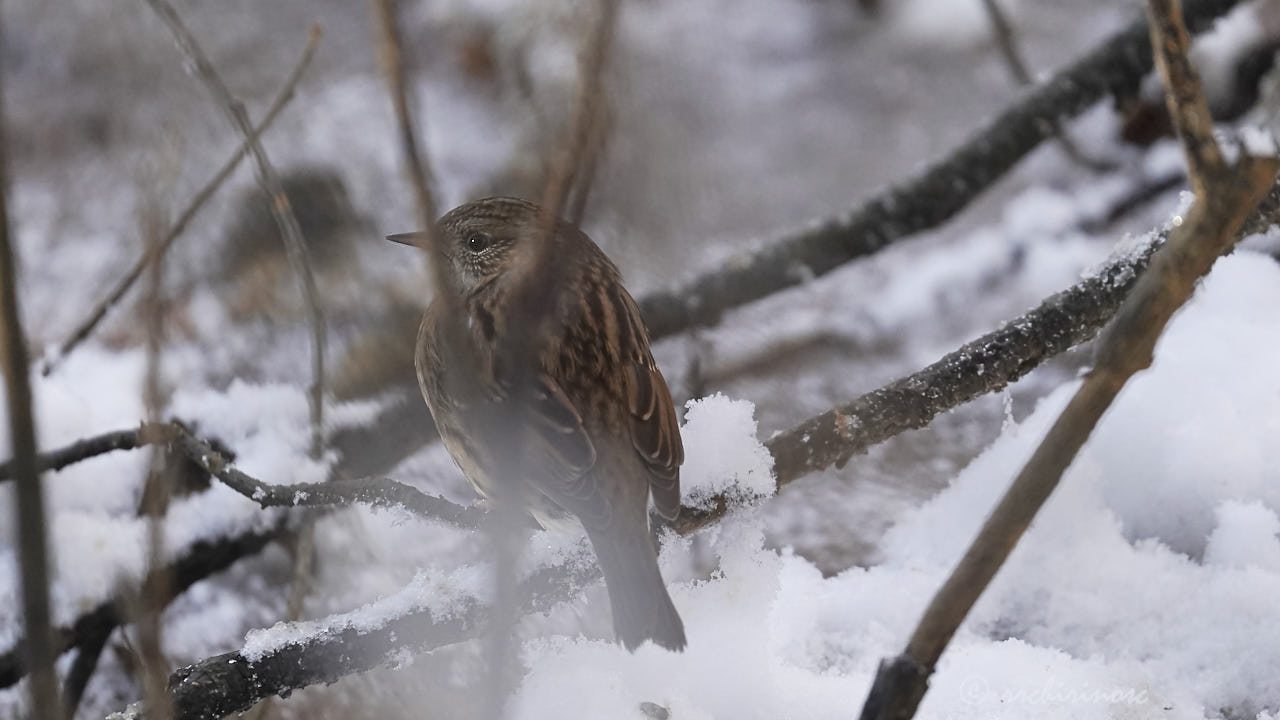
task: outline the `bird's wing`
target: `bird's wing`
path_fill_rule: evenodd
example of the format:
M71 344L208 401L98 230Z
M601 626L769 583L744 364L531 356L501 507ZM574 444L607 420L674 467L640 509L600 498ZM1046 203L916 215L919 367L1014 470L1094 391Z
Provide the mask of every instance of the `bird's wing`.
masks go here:
M620 285L615 285L614 302L617 313L625 375L632 444L648 471L650 488L657 512L669 520L675 520L680 508L679 468L684 458L684 452L673 402L667 385L650 352L647 333L634 300Z
M675 411L667 385L649 351L647 335L634 300L615 279L597 276L579 297L586 298L586 304L571 315L563 346L559 348L561 372L570 368L593 376L597 371L619 379L623 385L619 399L626 409L623 428L644 469L657 512L669 519L675 519L680 507L679 468L685 458ZM609 494L602 493L595 473L596 447L584 426L580 409L548 372L543 371L535 378L527 398L521 405L527 410L536 467L530 479L540 491L587 523L608 522L613 513Z
M522 406L527 416L525 427L530 430L525 439L530 445L522 453L534 460L534 465L528 468L527 479L554 502L575 515L585 524L595 526L606 524L612 519L613 508L608 498L601 492L590 472L596 462L596 449L584 426L582 416L557 382L547 373L539 373L533 380Z

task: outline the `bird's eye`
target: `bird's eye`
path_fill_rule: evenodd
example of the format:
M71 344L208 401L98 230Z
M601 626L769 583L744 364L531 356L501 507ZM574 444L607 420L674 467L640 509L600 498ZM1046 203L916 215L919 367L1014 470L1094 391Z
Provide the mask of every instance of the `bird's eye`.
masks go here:
M466 242L468 250L475 253L479 253L485 250L491 245L492 241L491 237L484 233L477 232L468 236Z

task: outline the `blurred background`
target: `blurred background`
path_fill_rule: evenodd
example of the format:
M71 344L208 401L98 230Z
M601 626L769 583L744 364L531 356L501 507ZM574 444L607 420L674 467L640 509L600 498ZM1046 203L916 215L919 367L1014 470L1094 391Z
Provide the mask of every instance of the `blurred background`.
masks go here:
M605 119L581 225L620 267L634 296L670 286L823 217L837 216L956 146L1023 92L983 0L630 0L623 2L605 74ZM654 350L678 403L717 392L754 402L761 438L921 367L1073 283L1132 235L1159 226L1179 202L1181 154L1165 135L1154 86L1145 105L1101 103L1067 129L1079 157L1047 142L952 223L730 314L720 324L661 341ZM262 142L282 177L312 253L327 319L331 401L364 410L339 413L327 435L337 475L385 474L469 504L472 492L424 429L430 425L412 375L412 338L432 291L423 256L381 237L415 228L412 194L402 171L392 108L378 67L369 5L349 0L174 2L255 122L278 91L317 22L325 34L295 97ZM173 220L240 140L146 3L10 0L3 9L3 70L12 222L19 242L21 298L33 356L49 355L144 250L145 222ZM440 209L495 193L539 199L553 151L563 142L578 78L577 55L594 21L596 4L579 0L442 0L400 3L412 95ZM303 387L311 381L305 306L250 163L244 163L179 239L166 263L164 386L170 396L192 386L222 390L250 382ZM979 399L848 464L795 483L765 507L769 543L809 558L827 574L876 562L875 541L900 513L933 494L1000 432L1089 360L1085 349L1055 359L1004 393ZM360 509L328 516L319 524L316 577L303 616L341 611L401 588L416 567L472 558L476 550L445 530L410 529ZM276 545L182 596L165 617L175 666L238 646L244 631L282 619L293 561L287 546ZM379 670L272 705L263 718L452 717L465 705L465 668L478 662L474 648L436 653L401 671ZM1217 116L1270 124L1276 109L1271 65L1280 29L1275 1L1245 5L1196 47ZM1017 48L1035 78L1067 63L1140 15L1140 3L1114 0L1000 0ZM53 372L78 374L110 403L115 357L137 357L146 341L139 290L131 292L80 352ZM81 706L81 717L98 717L139 696L127 651L107 652ZM131 505L136 487L101 503L104 513ZM438 716L413 702L426 686L439 700Z

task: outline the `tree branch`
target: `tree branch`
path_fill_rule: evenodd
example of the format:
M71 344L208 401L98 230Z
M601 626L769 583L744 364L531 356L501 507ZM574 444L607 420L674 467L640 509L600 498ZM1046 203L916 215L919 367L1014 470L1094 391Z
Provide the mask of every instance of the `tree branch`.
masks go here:
M426 494L411 486L385 478L368 478L356 480L334 480L322 483L304 483L289 485L273 485L248 475L233 467L205 441L196 437L180 426L174 425L176 442L186 455L206 471L232 489L263 507L289 507L363 504L375 507L403 509L425 519L438 520L465 530L474 530L482 527L487 514L479 508L458 505L441 497Z
M146 0L173 35L182 52L194 66L197 75L245 139L255 162L259 184L270 200L271 211L282 236L289 262L300 284L307 308L312 335L312 368L313 380L309 395L312 431L312 454L318 456L323 440L324 352L326 341L326 327L307 246L287 196L261 142L254 137L254 130L243 103L234 97L191 32L168 0ZM312 25L308 43L317 43L321 32L320 25Z
M314 55L320 35L313 32L300 58L261 121L218 171L194 196L167 232L159 248L153 251L149 246L112 289L77 326L58 348L55 354L45 359L42 365L42 375L47 376L82 342L90 336L104 317L124 296L158 254L167 252L207 202L226 181L249 151L252 144L258 141L293 97L300 82Z
M114 431L98 436L75 441L69 446L37 455L35 460L38 471L58 470L75 463L106 453L119 450L132 450L139 446L139 430ZM14 475L13 460L0 463L0 482L12 480Z
M647 296L639 305L654 340L698 326L715 324L725 311L829 272L847 262L874 253L897 240L940 225L955 216L1041 142L1053 136L1058 122L1079 114L1105 95L1133 95L1142 77L1151 69L1151 46L1145 21L1136 22L1028 93L945 158L900 185L885 190L854 211L793 234L685 283L678 289ZM1193 28L1201 28L1236 4L1236 0L1188 0L1186 12Z
M397 122L401 153L410 184L414 192L415 208L421 233L425 235L424 247L430 249L437 248L435 240L435 225L439 212L430 188L429 165L421 151L409 103L407 74L402 53L402 41L395 0L370 0L377 32L376 37L379 59L387 84ZM442 272L441 263L433 261L432 265L435 272ZM437 281L443 280L438 274Z

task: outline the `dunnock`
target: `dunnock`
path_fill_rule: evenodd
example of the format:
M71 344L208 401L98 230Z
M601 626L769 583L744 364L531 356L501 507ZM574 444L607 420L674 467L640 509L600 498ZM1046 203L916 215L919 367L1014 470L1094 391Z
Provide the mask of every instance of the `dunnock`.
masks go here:
M444 263L443 282L420 327L415 357L419 383L448 451L482 496L520 497L544 526L558 513L575 515L584 526L606 580L617 638L631 651L646 639L678 651L686 645L683 624L666 591L649 530L648 499L663 517L674 520L680 508L679 469L684 457L674 407L664 378L654 362L636 303L621 283L618 269L583 231L561 220L546 237L540 232L540 207L512 198L491 198L461 205L438 221L435 260ZM424 236L414 233L389 238L407 244L418 244Z

